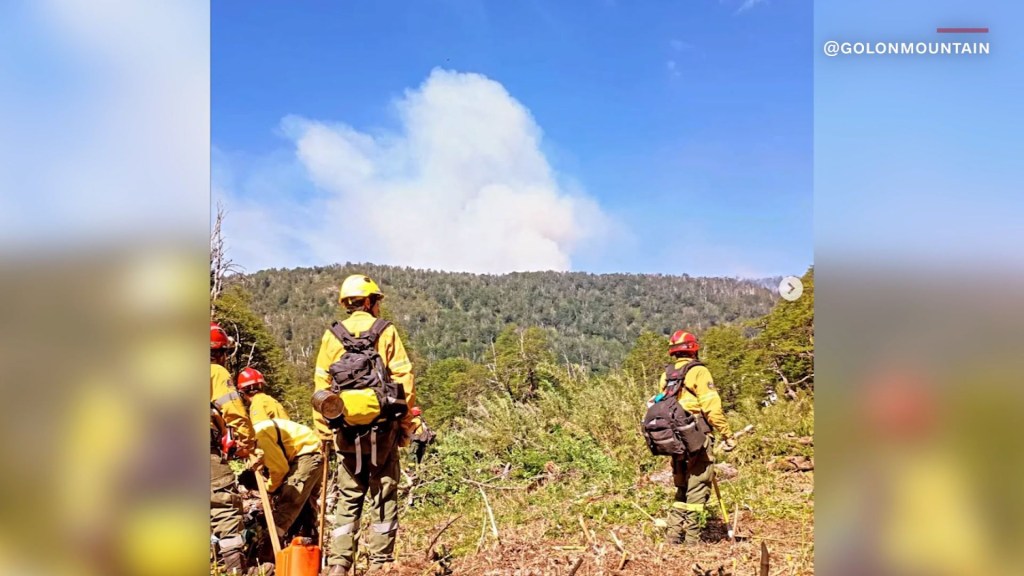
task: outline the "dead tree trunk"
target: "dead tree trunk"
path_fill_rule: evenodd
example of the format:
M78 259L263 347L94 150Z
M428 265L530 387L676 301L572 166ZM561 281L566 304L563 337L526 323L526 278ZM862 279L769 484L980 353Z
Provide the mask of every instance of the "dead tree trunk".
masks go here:
M237 271L237 267L227 256L222 227L226 212L222 204L218 202L215 220L211 231L210 244L210 278L211 282L210 295L210 314L213 319L216 303L223 290L225 278L231 273Z

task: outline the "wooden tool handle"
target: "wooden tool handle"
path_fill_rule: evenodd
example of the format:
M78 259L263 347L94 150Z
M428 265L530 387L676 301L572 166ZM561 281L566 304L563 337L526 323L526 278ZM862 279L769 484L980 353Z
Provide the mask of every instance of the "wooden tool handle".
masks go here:
M272 545L275 558L281 550L280 538L277 532L277 528L273 516L272 506L269 495L267 491L265 478L257 466L259 463L255 457L251 463L257 483L262 504L270 535Z
M326 506L328 487L328 477L330 453L330 449L326 442L323 445L323 470L321 486L321 499L318 538L319 540L318 545L321 551L323 551L325 535L325 521L327 513Z

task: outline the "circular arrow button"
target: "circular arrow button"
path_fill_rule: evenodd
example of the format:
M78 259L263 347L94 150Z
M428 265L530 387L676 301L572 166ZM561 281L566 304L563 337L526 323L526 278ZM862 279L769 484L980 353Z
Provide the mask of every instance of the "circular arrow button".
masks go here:
M786 276L781 282L779 286L779 293L785 300L792 301L799 299L803 292L803 286L801 281L798 277L792 276Z

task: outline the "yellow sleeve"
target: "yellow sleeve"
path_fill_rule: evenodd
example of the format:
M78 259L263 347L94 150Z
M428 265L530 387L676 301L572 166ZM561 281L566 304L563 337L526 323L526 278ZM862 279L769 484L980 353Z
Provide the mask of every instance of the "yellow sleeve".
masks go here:
M226 369L216 364L211 364L211 402L221 413L227 426L234 428L237 443L248 449L252 449L254 434L251 422L242 400L232 384L230 375Z
M697 397L702 411L709 422L717 432L725 438L731 437L732 432L723 410L720 396L715 388L710 370L703 366L696 366L687 375L687 385Z
M254 423L265 420L276 419L290 420L286 412L281 404L277 400L265 393L255 394L252 400L250 408L250 419Z
M266 414L258 395L256 395L250 400L249 413L250 420L255 424L264 420L267 420Z
M291 420L291 419L281 403L272 397L267 396L269 402L272 405L270 411L271 417L274 418L286 420Z
M257 394L253 399L252 406L249 407L249 416L252 420L253 424L274 418L284 418L275 407L281 406L277 401L264 394Z
M288 420L275 419L274 422L280 428L282 435L282 441L286 450L291 450L293 460L305 454L318 453L322 450L322 445L321 441L315 432L307 426Z
M663 370L659 380L658 392L660 393L665 391L666 383L666 375L664 371Z
M277 435L276 428L271 421L267 421L267 426L261 426L256 436L258 448L263 451L263 463L266 467L270 475L267 485L268 492L275 492L282 484L290 468L289 462L277 442Z
M396 328L392 325L383 332L378 343L378 351L388 368L392 381L401 385L405 391L406 401L409 408L415 406L415 391L412 365ZM413 416L409 412L406 416L403 423L406 430L411 430Z
M330 379L329 368L331 364L337 360L343 350L341 343L327 330L323 335L320 348L318 353L314 375L314 392L330 388ZM312 410L313 420L316 429L322 436L329 436L333 434L325 420L315 409Z

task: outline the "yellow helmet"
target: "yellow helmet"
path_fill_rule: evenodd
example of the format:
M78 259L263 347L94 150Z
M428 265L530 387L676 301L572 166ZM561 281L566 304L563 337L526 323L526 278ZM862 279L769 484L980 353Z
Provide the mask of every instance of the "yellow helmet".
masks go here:
M367 276L360 274L357 274L347 277L340 286L339 303L350 298L364 298L372 295L383 296L378 285L371 279Z

